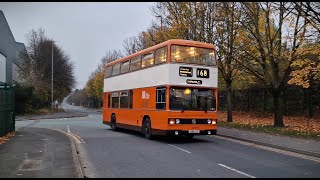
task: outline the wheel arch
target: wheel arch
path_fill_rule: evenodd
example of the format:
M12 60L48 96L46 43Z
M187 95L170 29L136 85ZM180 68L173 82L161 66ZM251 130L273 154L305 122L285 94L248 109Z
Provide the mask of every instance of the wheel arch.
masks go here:
M143 131L143 129L144 123L147 118L149 118L150 122L151 125L151 119L149 115L144 115L142 119L141 130L142 133Z

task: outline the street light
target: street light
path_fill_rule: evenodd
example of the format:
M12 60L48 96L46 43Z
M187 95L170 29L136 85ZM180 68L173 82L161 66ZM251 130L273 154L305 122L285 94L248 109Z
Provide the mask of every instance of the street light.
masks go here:
M162 17L163 16L159 15L155 17L159 18L160 16L160 20L161 26L160 27L161 39L163 39L163 34L162 29L163 31L162 26Z
M163 16L159 15L155 17L159 18L160 16L161 29L162 31L162 17Z
M57 42L53 40L51 41L52 47L52 57L51 72L52 70L51 79L51 114L53 114L53 46L54 42Z

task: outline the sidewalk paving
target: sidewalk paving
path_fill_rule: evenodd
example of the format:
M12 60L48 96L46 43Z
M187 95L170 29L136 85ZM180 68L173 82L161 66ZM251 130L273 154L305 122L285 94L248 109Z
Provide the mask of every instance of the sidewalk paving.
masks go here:
M320 139L319 141L308 139L304 139L277 135L265 133L255 132L230 128L218 127L217 135L221 136L226 137L243 141L257 144L275 148L289 151L297 153L316 157L320 158Z
M10 138L10 140L0 146L0 178L74 178L82 176L82 171L78 168L80 167L77 163L74 157L76 156L73 144L69 137L60 132L53 130L41 128L25 127L15 132L15 136Z
M56 112L52 114L40 115L17 115L16 117L16 121L27 120L32 120L49 119L66 118L79 117L83 117L88 116L88 114L83 112Z

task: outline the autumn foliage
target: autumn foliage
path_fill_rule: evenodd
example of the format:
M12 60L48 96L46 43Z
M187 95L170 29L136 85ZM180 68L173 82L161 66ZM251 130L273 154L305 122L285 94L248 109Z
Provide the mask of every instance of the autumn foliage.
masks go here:
M309 132L320 133L320 118L318 117L310 118L294 116L284 116L284 122L286 125L286 129L289 130L293 130L301 132ZM271 113L256 113L242 112L236 111L234 112L233 113L234 123L235 123L254 126L255 125L268 126L272 126L273 124L273 114ZM218 114L218 121L227 122L226 120L227 114L225 111L219 111Z
M0 145L3 144L9 140L11 140L9 139L15 135L15 132L10 132L5 135L0 137Z
M124 42L124 54L128 55L170 39L187 39L215 44L218 50L219 58L219 88L228 90L229 97L226 103L228 107L228 118L229 122L233 121L232 107L235 105L231 95L232 89L247 89L254 86L267 89L272 98L274 115L268 115L265 120L247 121L245 123L268 123L277 127L302 128L307 126L301 126L293 119L282 115L285 88L292 85L312 89L319 87L320 77L320 29L319 8L317 3L289 2L157 2L152 9L152 13L156 20L152 22L151 26L141 32L137 36L129 37ZM102 77L98 69L88 80L86 88L87 95L99 96L98 92L102 91L100 82ZM239 113L235 111L234 118L235 122L239 120ZM312 124L313 120L307 119L307 122ZM118 58L108 58L113 60Z

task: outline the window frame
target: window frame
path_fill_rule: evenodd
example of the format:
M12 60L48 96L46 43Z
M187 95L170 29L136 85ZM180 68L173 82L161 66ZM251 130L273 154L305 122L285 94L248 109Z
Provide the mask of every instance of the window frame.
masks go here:
M167 102L166 104L166 99L167 93L166 95L167 89L167 87L157 87L156 90L156 109L159 110L165 110L166 108ZM159 91L164 91L164 98L161 96L159 101L158 96L158 92L161 92ZM161 108L160 109L157 105L159 104L163 104L165 105ZM163 100L165 101L162 101Z
M120 70L120 74L122 74L130 72L130 59L124 61L123 62L122 60ZM122 72L122 68L124 63L127 63L128 61L128 65L126 66L128 66L128 70L126 72Z
M159 48L154 51L154 65L156 65L163 64L168 62L168 46L164 46L164 47ZM162 54L165 54L165 61L160 61L160 57L157 62L157 52L161 51L162 50L165 52Z
M120 103L119 92L117 91L113 92L111 92L111 108L119 108L120 107ZM114 98L118 98L117 99L118 102L114 102L113 100ZM114 103L118 103L118 107L114 107Z
M199 65L202 66L210 66L214 67L218 65L216 54L216 49L212 48L199 47L193 46L184 45L176 44L171 44L170 47L170 62L176 63L193 64ZM199 50L208 50L214 53L214 60L212 65L207 64L209 63L203 64L200 63L200 57L199 59L200 54L198 54L194 56L187 56L187 58L194 57L198 56L197 57L195 61L195 57L193 61L194 62L188 62L185 60L184 60L185 58L181 60L176 60L176 59L173 54L176 50L174 52L173 49L174 45L176 47L191 48L195 48L194 54L195 53L199 53Z
M120 91L119 94L119 108L129 108L129 94L128 90L123 90L125 91ZM127 100L126 107L122 107L124 104L121 103L121 98L124 98L122 97L126 97L126 102Z
M108 78L108 77L112 77L113 65L109 66L107 66L106 69L105 77ZM111 70L111 72L109 76L108 74L108 68L112 69Z
M141 55L137 55L139 56L136 56L130 59L130 66L129 70L130 68L129 72L135 71L141 69L141 63L142 65L141 60ZM138 62L139 62L139 66L136 66L139 68L136 69L132 69L132 64L137 62Z
M155 51L153 51L155 50L151 51L142 55L141 58L141 69L142 69L154 66L155 64ZM150 56L148 55L152 55L153 63L151 65L147 66L146 65L147 63L146 62L150 60L152 58L149 58L145 59L146 56ZM143 62L146 64L144 65L146 66L142 66Z
M112 76L115 76L120 74L121 70L121 65L119 61L117 64L116 62L113 66L112 64ZM119 65L118 69L119 69L118 73L116 74L114 74L114 70L117 68L113 68L117 65Z

